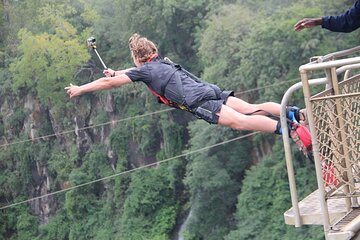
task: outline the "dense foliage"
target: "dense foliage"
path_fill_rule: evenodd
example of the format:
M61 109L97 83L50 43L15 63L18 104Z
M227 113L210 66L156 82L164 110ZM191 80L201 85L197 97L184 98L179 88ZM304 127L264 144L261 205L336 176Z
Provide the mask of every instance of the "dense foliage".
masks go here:
M137 84L110 91L88 94L70 101L63 88L70 83L81 84L92 81L101 76L101 65L94 53L86 48L86 39L92 35L96 37L98 50L108 66L115 69L133 66L126 43L133 32L138 32L157 42L162 56L166 56L208 81L238 93L246 90L259 89L239 95L250 102L279 101L288 87L299 80L298 67L307 62L310 57L352 47L358 44L359 31L348 34L332 33L318 28L296 33L292 28L296 21L307 16L312 17L338 13L348 8L353 1L318 0L312 1L268 0L261 1L239 0L73 0L21 0L15 1L1 0L0 8L0 207L45 194L84 184L84 186L0 211L0 239L110 239L133 240L146 239L157 240L178 239L179 234L186 240L285 239L323 239L322 228L313 226L297 229L284 223L283 214L291 205L281 138L268 134L258 134L211 148L207 147L247 134L196 120L189 114L175 110L154 114L163 109L143 85ZM304 197L316 188L313 164L299 154L295 154L299 196ZM291 101L303 107L303 100L300 92ZM151 163L151 168L135 169ZM112 174L117 177L97 181Z

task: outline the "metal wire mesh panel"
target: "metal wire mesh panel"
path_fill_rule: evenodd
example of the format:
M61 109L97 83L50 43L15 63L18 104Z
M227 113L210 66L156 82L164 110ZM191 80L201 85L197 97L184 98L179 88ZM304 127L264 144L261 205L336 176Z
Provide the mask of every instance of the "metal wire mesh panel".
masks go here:
M339 95L333 95L333 89L330 89L314 96L310 99L314 119L316 138L319 144L320 158L323 174L323 179L328 198L341 196L350 197L360 195L360 188L355 186L355 182L360 182L360 77L356 76L348 80L344 81L339 84Z

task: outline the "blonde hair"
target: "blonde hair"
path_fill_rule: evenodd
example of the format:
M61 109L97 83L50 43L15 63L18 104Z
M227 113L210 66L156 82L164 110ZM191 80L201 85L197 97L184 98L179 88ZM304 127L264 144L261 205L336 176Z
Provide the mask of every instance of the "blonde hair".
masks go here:
M139 34L135 33L130 37L129 42L129 48L133 55L138 61L143 63L147 61L153 54L157 54L158 50L156 46L153 42L149 40L145 37L143 37Z

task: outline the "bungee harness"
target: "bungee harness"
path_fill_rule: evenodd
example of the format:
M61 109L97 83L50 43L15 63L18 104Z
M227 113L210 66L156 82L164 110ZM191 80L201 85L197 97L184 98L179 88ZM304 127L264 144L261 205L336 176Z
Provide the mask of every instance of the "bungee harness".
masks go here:
M160 87L159 92L156 91L148 85L147 86L150 91L154 95L158 98L158 102L164 104L168 106L187 111L193 113L195 108L199 106L211 98L208 98L201 100L194 104L190 106L186 104L185 100L185 96L183 86L183 81L187 81L178 76L174 76L176 72L180 71L185 74L192 80L199 83L204 83L200 79L183 68L181 65L173 63L170 59L166 58L164 59L157 59L157 63L168 65L172 67L172 71L166 74L165 79L160 82L161 86ZM169 98L165 97L165 91L171 79L174 85L175 81L177 91L182 93L181 99L177 101L170 100ZM154 63L153 60L159 57L158 54L152 54L146 62L149 64ZM216 85L208 84L207 85L215 90L215 92L220 91L220 89L215 89L214 86ZM153 71L161 71L159 70L154 67ZM216 99L215 98L210 99Z

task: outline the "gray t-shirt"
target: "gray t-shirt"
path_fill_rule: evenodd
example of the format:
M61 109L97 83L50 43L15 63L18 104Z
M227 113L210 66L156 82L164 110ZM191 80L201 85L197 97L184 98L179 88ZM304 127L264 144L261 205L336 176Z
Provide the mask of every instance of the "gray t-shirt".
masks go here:
M191 107L196 106L199 102L212 99L213 100L220 99L221 90L215 85L201 81L192 77L178 65L167 63L164 61L156 58L155 60L148 62L137 68L128 71L125 73L133 82L139 81L143 82L153 91L173 102Z

